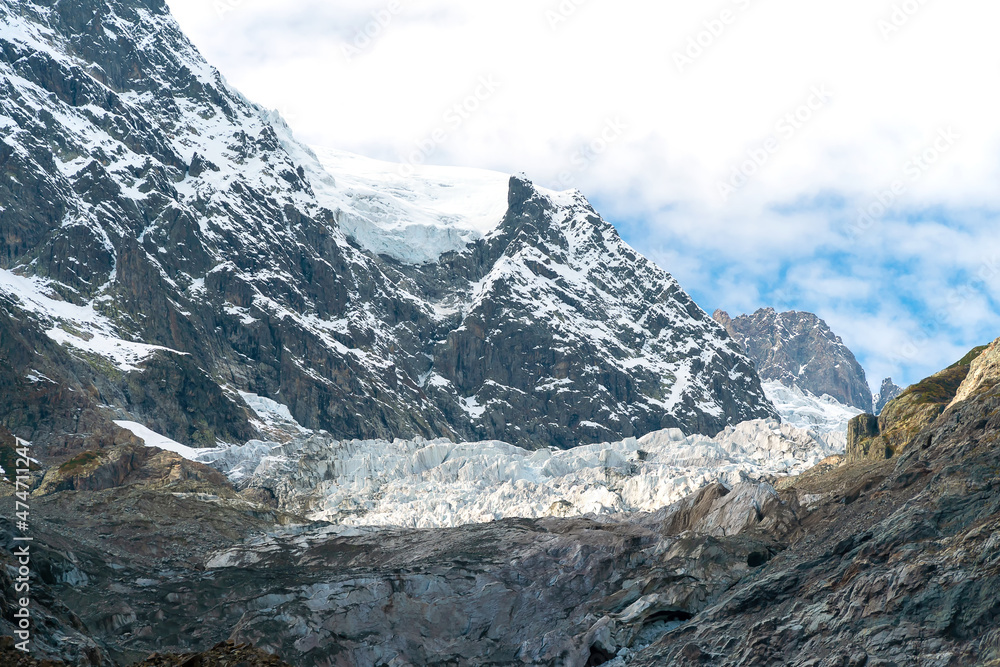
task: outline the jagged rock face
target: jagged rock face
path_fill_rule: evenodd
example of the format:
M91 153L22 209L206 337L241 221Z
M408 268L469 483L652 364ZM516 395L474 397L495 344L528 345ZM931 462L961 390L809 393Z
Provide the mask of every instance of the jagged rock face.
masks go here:
M872 410L873 398L863 369L852 353L822 319L811 313L795 312L777 313L773 308L765 308L751 315L742 315L734 319L720 309L713 316L744 348L755 364L761 379L778 381L787 386L797 386L817 396L828 394L842 403L867 411Z
M896 456L913 443L918 435L954 404L967 399L983 385L993 386L997 379L995 346L982 346L974 349L960 361L910 387L888 403L876 421L873 415L862 415L849 423L848 444L848 456L853 459L868 458L878 460Z
M955 365L961 367L968 363L968 373L948 407L951 407L958 403L972 399L980 395L984 391L990 390L1000 382L1000 343L996 341L987 346L976 348Z
M70 3L0 1L0 275L6 315L50 341L20 355L11 373L20 384L42 364L53 387L76 394L89 423L127 415L189 445L244 440L256 434L236 389L278 399L303 425L346 438L443 437L471 440L497 438L525 446L571 446L675 427L712 436L729 423L775 416L749 360L667 274L630 249L580 196L550 194L517 177L509 181L507 214L498 213L492 230L426 264L407 264L365 249L337 221L355 219L335 202L351 200L280 119L245 100L205 63L158 0L86 0ZM76 427L33 415L6 383L0 401L0 422L59 453L74 450L70 435L99 432L92 424ZM389 195L368 193L353 200L355 208Z
M935 666L995 664L1000 660L1000 633L996 629L1000 584L1000 488L995 477L1000 454L995 442L1000 432L1000 397L995 374L990 380L963 382L965 399L954 403L918 431L912 442L895 461L849 465L819 476L790 481L781 488L796 488L808 512L799 515L806 536L772 559L759 575L741 581L689 624L665 635L626 664L641 666L714 664L739 665L906 665Z
M904 389L895 384L891 378L886 378L882 384L879 392L874 401L874 415L879 415L888 403L902 393Z
M449 255L441 264L403 270L439 285L449 285L467 305L444 341L434 347L431 374L423 385L428 394L455 393L465 399L476 437L566 447L581 441L598 442L620 436L631 437L666 428L709 434L760 415L775 416L749 363L733 343L668 275L623 243L613 227L599 217L580 194L543 194L519 176L510 182L507 214L497 229L466 253Z
M855 461L867 458L885 458L886 451L884 445L880 450L874 441L879 435L880 431L877 418L873 415L863 414L851 420L848 425L846 454L849 461Z

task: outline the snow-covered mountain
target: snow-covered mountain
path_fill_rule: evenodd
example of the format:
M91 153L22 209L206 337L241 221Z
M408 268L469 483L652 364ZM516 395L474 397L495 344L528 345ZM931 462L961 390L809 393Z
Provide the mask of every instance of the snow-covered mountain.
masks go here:
M866 411L871 409L873 398L864 370L852 352L821 318L811 313L794 311L779 313L772 308L764 308L750 315L742 315L734 319L720 309L712 315L743 347L754 362L758 373L763 380L779 382L787 387L797 387L816 397L829 395L842 404Z
M443 437L472 441L498 439L532 449L638 437L667 427L713 435L732 423L775 416L751 364L731 338L688 297L672 277L631 249L579 194L549 192L518 176L428 167L404 177L396 167L333 151L314 152L297 141L280 117L246 100L206 63L181 32L161 0L83 0L66 4L0 0L0 329L4 358L0 421L58 456L116 441L110 419L138 422L186 445L242 442L260 433L240 391L277 399L305 426L345 438Z

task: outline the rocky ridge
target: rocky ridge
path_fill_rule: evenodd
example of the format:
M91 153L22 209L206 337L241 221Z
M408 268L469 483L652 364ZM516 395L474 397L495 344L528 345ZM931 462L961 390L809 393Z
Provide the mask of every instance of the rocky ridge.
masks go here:
M864 370L849 349L824 321L814 314L796 311L779 313L772 308L764 308L752 314L731 318L725 311L717 310L713 316L746 351L754 363L759 376L766 381L777 381L788 387L798 387L818 397L829 395L841 403L865 411L872 410L873 398Z
M673 278L627 246L579 193L549 193L526 179L470 170L424 170L405 180L390 165L341 156L320 161L275 114L250 103L209 66L181 32L162 0L86 0L70 3L0 1L0 356L4 357L0 423L35 443L40 454L60 461L93 446L110 446L123 436L109 421L134 420L190 447L261 437L240 392L278 399L304 426L347 438L442 437L467 441L501 439L527 448L568 447L674 428L713 435L732 423L775 416L750 362L732 340L688 297ZM431 238L418 257L397 252L411 238Z
M887 404L877 417L870 414L861 415L850 422L848 427L847 456L853 459L868 458L878 460L899 455L904 447L913 440L915 434L926 428L951 406L966 399L983 383L995 380L995 350L993 346L983 346L974 349L960 361L908 388Z
M874 414L878 416L889 402L901 394L905 390L893 382L891 378L886 378L882 384L879 393L875 396L874 403Z

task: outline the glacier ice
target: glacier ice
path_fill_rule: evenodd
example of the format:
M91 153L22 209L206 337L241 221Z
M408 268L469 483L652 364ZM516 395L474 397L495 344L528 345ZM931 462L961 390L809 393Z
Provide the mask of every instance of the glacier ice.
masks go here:
M524 518L654 511L716 480L730 486L749 480L761 480L781 475L798 474L841 450L812 433L771 420L757 420L730 427L715 438L687 436L675 428L617 442L585 446L564 451L548 449L531 451L500 442L453 443L447 440L337 441L319 432L284 444L255 442L202 452L197 458L227 474L238 486L268 488L283 507L312 519L348 526L446 527L516 517Z
M240 394L262 421L289 425L297 435L285 443L259 441L197 450L178 444L135 423L117 422L154 446L164 448L218 469L240 488L266 488L273 493L282 507L311 519L345 527L446 527L511 518L592 515L656 511L715 481L731 487L747 481L765 481L776 477L799 474L828 457L843 453L846 422L858 411L827 397L816 397L799 389L770 382L764 386L786 421L754 420L731 426L714 438L667 429L640 437L564 450L548 449L532 451L499 441L457 443L447 440L337 440L322 432L312 432L297 425L284 405L249 393Z
M842 450L846 449L846 434L848 422L856 416L862 414L861 410L841 403L829 395L818 397L809 392L798 387L787 387L779 382L763 382L764 393L780 414L782 422L803 429L811 430L830 443L838 446Z

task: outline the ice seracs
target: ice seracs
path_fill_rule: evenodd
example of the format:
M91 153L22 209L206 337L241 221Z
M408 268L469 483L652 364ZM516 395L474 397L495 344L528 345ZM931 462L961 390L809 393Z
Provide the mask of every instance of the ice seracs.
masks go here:
M779 412L782 422L798 428L813 431L825 440L843 450L846 446L846 434L848 422L863 411L854 407L845 405L829 395L818 397L796 386L788 387L779 382L763 382L764 390L768 398Z
M285 437L283 442L254 441L199 450L182 445L133 422L117 421L147 443L219 469L239 488L265 489L284 508L310 519L347 527L447 527L502 519L654 512L716 481L728 487L802 473L828 457L844 452L842 427L857 411L828 397L818 398L774 382L764 387L790 423L754 419L726 429L716 437L687 436L677 429L666 429L641 437L562 450L549 448L532 451L498 441L456 443L449 440L340 440L302 428L281 403L244 392L240 394L261 422Z
M310 434L282 445L258 441L201 452L196 459L222 470L239 487L262 488L273 494L281 506L315 520L350 526L438 527L487 522L510 517L526 518L655 511L714 481L729 485L800 473L840 450L810 432L774 421L756 420L728 428L716 438L688 437L674 428L623 441L585 446L566 451L546 449L530 451L498 441L457 443L445 440L337 441L324 434Z

